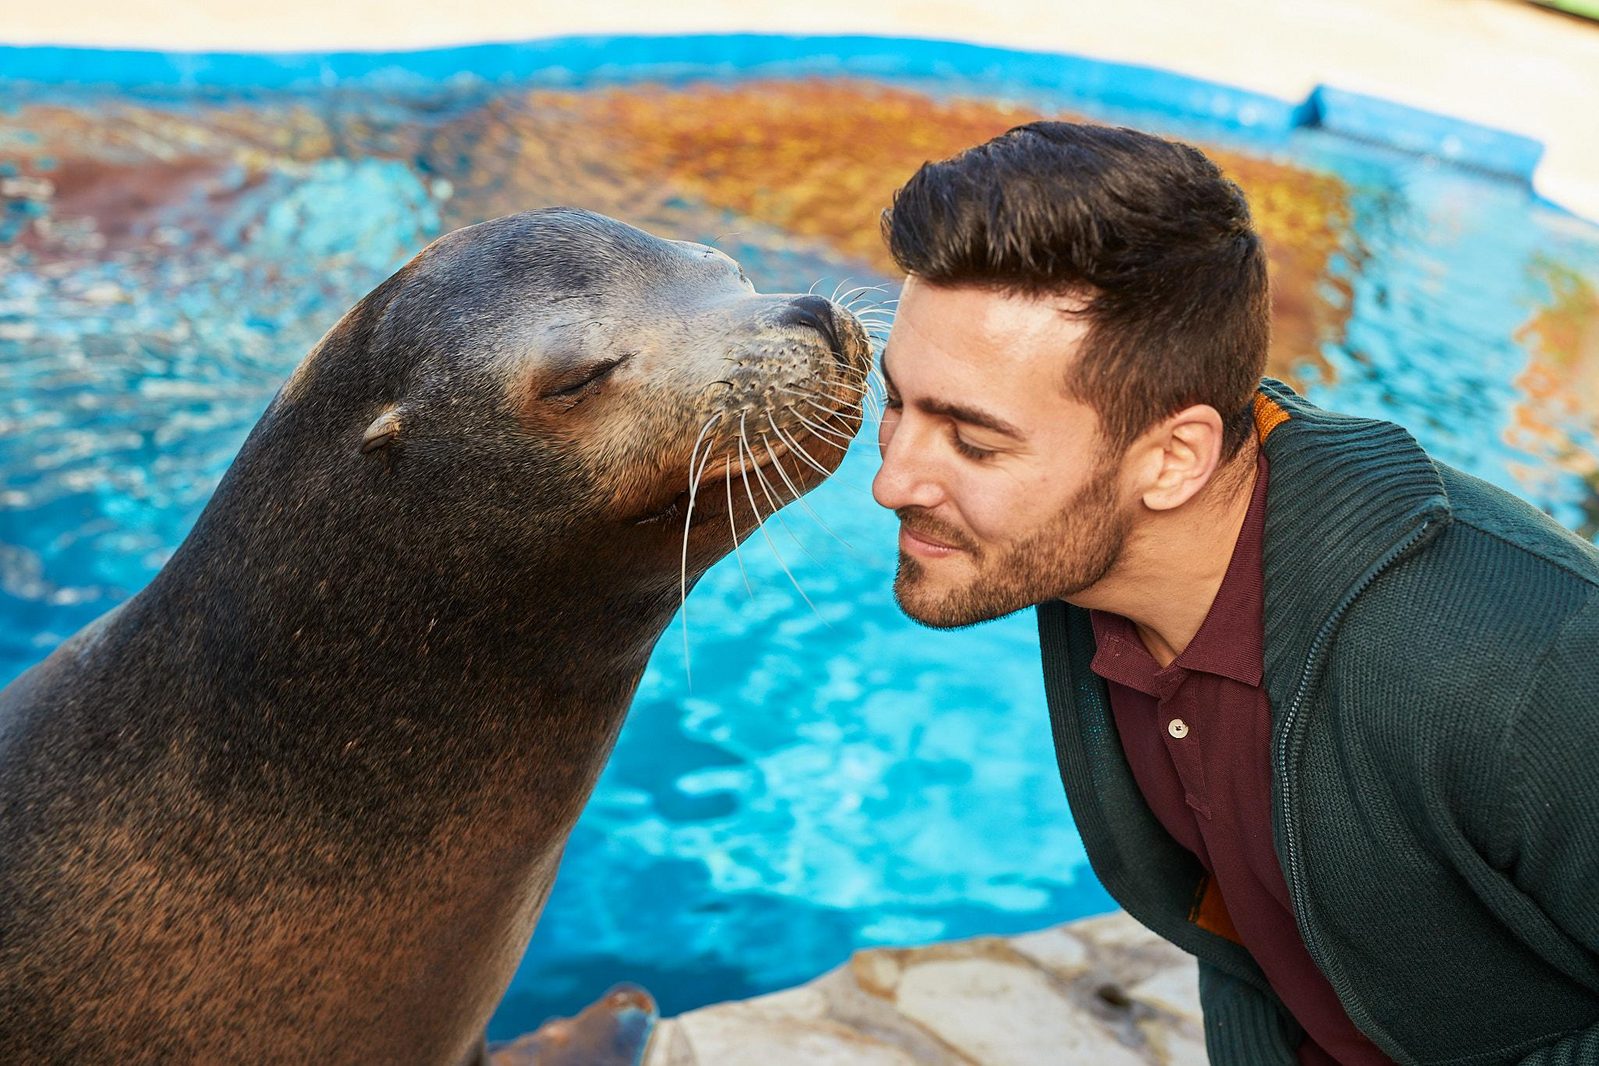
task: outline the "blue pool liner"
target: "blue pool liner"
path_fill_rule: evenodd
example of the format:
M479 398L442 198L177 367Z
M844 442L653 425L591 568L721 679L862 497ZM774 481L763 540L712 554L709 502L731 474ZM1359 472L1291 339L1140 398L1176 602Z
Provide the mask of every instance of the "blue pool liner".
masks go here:
M1267 133L1311 126L1530 183L1544 146L1532 138L1322 84L1298 102L1155 68L1065 54L1023 51L946 40L869 37L719 34L666 36L579 36L396 52L262 53L130 51L51 46L0 46L0 86L6 81L132 89L307 89L343 85L416 92L461 79L548 85L579 85L595 81L686 80L711 76L853 76L921 79L960 78L1055 94L1113 108L1148 109L1238 130Z
M1436 156L1457 164L1530 181L1545 148L1541 142L1524 136L1378 98L1321 85L1315 88L1305 103L1302 124L1420 154Z

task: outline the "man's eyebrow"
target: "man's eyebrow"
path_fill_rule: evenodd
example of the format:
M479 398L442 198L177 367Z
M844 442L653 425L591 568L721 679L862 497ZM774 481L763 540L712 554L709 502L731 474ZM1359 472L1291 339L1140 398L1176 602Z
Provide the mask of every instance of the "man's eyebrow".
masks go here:
M1025 440L1025 434L1018 428L995 415L969 405L937 399L917 399L915 406L926 413L950 418L967 424L984 428L1019 441ZM896 392L887 363L888 352L886 348L879 364L887 390L891 393Z

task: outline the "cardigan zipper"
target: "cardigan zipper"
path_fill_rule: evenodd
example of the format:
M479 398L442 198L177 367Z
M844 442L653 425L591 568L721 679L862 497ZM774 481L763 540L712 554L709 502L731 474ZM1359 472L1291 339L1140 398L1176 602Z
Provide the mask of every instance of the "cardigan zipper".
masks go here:
M1284 827L1283 842L1288 886L1297 923L1309 954L1332 986L1338 999L1356 1026L1369 1036L1376 1027L1363 1006L1354 998L1352 989L1342 973L1329 967L1309 918L1307 903L1308 891L1295 838L1296 823L1287 765L1290 738L1317 667L1343 616L1356 599L1387 569L1422 539L1432 522L1427 518L1398 542L1362 576L1328 616L1314 638L1275 745L1276 776L1280 787ZM1384 1032L1382 1051L1402 1062L1403 1050L1393 1045Z

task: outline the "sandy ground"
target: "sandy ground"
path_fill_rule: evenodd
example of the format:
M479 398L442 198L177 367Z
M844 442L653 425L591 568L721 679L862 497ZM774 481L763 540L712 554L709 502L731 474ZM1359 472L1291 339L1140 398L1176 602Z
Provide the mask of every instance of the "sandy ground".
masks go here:
M1529 135L1548 146L1535 183L1541 193L1589 218L1599 217L1599 25L1540 9L1521 0L1014 0L877 0L808 0L803 4L767 5L717 0L665 5L657 0L588 0L584 3L405 0L71 0L65 4L15 3L0 7L0 42L184 50L259 50L399 49L576 34L713 32L852 33L948 38L1148 64L1298 100L1318 82L1372 94Z

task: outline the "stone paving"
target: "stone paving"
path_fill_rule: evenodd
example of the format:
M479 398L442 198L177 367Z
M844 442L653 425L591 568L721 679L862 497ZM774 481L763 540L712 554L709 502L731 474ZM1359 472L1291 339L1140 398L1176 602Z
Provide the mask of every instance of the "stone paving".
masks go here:
M1150 933L1121 912L1020 936L979 938L912 949L875 949L858 952L848 963L800 987L749 1000L708 1006L662 1022L656 1029L643 1066L1068 1066L1202 1066L1205 1062L1194 959Z

